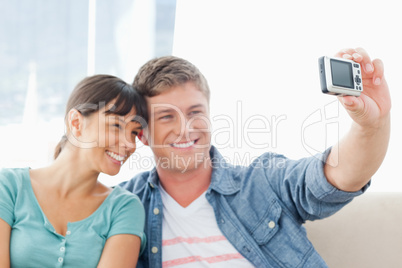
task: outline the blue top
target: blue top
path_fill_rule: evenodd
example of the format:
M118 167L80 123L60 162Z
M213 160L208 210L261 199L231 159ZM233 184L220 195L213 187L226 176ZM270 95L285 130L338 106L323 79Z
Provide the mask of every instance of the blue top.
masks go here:
M118 187L113 190L95 212L81 221L68 223L68 230L65 237L56 233L54 227L49 223L38 202L33 191L29 174L29 168L7 169L0 170L0 217L12 227L11 233L10 250L11 267L21 268L32 267L97 267L106 240L113 235L122 234L131 234L141 237L142 248L145 244L145 236L143 232L145 218L144 209L138 197Z
M290 160L281 155L270 153L265 153L248 166L234 166L226 162L216 149L212 147L210 152L213 170L210 185L206 197L214 210L217 223L222 232L238 251L256 267L283 267L287 268L296 267L311 268L328 267L308 239L303 224L306 220L313 220L330 216L367 189L368 185L358 192L343 192L329 184L323 172L324 162L331 150L327 150L324 154L298 160ZM123 187L137 194L143 202L147 216L145 230L148 241L146 250L139 260L137 267L148 267L157 268L162 267L162 232L163 206L160 193L159 179L155 169L149 172L141 173L126 183L122 183ZM153 213L155 208L159 208L159 213Z

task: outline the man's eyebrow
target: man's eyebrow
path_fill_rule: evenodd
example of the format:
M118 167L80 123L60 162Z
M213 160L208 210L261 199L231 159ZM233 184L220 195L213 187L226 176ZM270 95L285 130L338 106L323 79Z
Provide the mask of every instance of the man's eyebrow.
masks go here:
M160 109L154 112L155 116L156 115L164 113L174 112L175 110L171 108L167 108L165 109Z
M165 113L175 112L178 110L171 108L162 108L164 109L159 109L154 112L154 115L157 115ZM186 110L198 109L196 108L203 108L206 106L202 104L196 104L191 106Z
M190 106L189 109L190 110L198 108L202 108L206 107L202 104L197 104Z

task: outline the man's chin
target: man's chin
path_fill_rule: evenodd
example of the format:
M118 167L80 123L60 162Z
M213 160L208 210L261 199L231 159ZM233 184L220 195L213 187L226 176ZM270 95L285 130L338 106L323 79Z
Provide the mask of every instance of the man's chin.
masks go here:
M182 173L188 172L192 170L196 170L201 168L206 168L209 163L208 158L209 160L209 153L205 155L205 152L200 152L190 155L183 155L175 154L168 158L158 158L156 163L158 167L165 170L176 171Z

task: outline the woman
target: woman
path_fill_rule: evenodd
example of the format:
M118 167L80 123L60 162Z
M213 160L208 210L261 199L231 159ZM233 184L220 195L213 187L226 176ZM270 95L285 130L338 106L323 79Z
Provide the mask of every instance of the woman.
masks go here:
M145 213L139 198L120 188L112 189L98 182L98 177L101 172L111 175L117 174L121 166L136 149L135 138L147 119L145 101L132 87L116 77L107 75L95 75L80 82L70 96L66 111L66 132L56 149L55 160L50 166L38 169L23 168L19 169L4 169L0 171L0 267L135 267L141 246L146 242L143 232Z

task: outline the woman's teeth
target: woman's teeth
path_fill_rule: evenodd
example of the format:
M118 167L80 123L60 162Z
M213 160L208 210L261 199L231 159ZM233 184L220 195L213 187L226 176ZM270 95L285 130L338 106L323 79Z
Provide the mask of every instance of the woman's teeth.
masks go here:
M105 152L111 157L116 160L119 161L124 161L126 157L127 156L121 156L115 153L109 151Z

